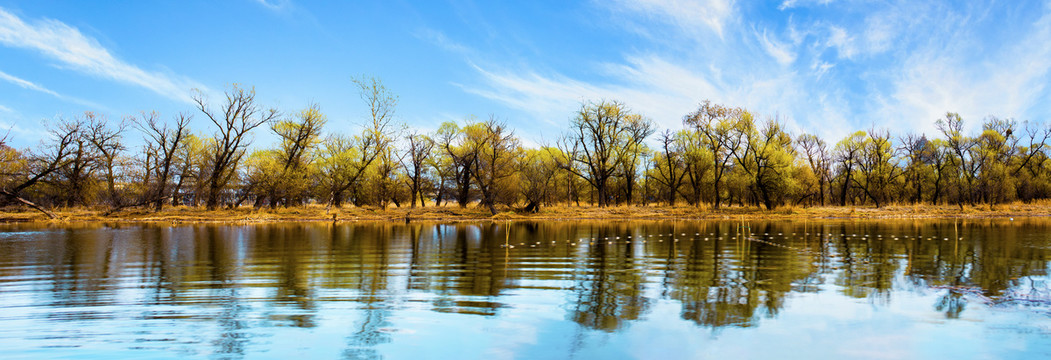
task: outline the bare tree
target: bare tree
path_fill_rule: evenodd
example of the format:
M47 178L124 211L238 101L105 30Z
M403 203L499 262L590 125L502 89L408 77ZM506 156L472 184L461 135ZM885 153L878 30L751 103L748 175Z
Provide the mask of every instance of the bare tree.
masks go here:
M378 185L374 199L380 206L385 206L388 200L394 199L394 179L390 179L400 160L393 144L404 130L404 126L399 126L394 123L394 116L398 101L397 96L384 86L380 79L362 75L351 80L358 87L360 99L368 106L369 116L362 137L370 139L372 146L369 150L374 154L367 154L376 161L372 164L376 169ZM359 191L359 188L355 188L355 192Z
M947 147L953 152L949 160L956 172L955 180L959 191L956 204L962 209L964 200L974 204L974 191L977 174L980 170L980 163L971 156L972 149L977 145L973 138L964 136L962 126L963 120L957 113L947 113L944 119L937 120L936 125L945 137Z
M840 176L844 177L842 181L840 196L840 206L845 206L849 195L849 190L853 180L852 179L863 150L865 139L867 135L864 131L859 131L838 142L834 149L835 159L839 164Z
M871 129L861 149L861 155L857 162L858 169L861 176L856 176L851 179L873 202L878 208L885 204L888 186L901 174L892 142L890 133L885 130Z
M914 203L919 203L923 201L924 182L923 177L926 169L931 161L934 154L931 151L932 144L923 135L907 134L899 137L900 146L899 151L905 158L905 165L902 176L905 178L906 186L911 185L912 189L911 201ZM932 202L936 202L936 199L932 198ZM938 190L934 192L937 194Z
M125 121L118 122L115 127L111 127L107 121L106 117L92 112L85 113L86 121L85 136L97 155L97 161L104 172L106 184L108 201L111 208L116 209L123 207L123 198L116 189L118 157L126 148L122 142L123 134L129 124Z
M172 169L176 159L176 154L183 141L189 133L189 123L193 116L183 113L177 115L173 126L160 120L156 112L143 113L137 118L133 118L133 122L145 135L145 141L148 147L154 150L147 156L152 158L156 175L155 185L148 191L147 202L152 202L154 211L162 211L164 199L168 197L168 185L172 177ZM147 175L152 170L147 166Z
M262 110L255 100L255 93L254 88L246 90L235 84L226 93L226 103L217 111L210 108L204 95L199 90L194 93L193 100L197 106L216 127L216 131L211 146L210 170L207 179L207 194L206 205L208 209L216 209L220 205L222 193L236 173L236 169L244 155L251 140L247 136L250 131L263 124L273 121L279 115L276 109Z
M29 168L22 178L26 180L0 188L0 194L8 201L19 203L39 211L52 219L56 218L55 214L49 210L21 196L21 192L33 186L45 178L66 166L74 149L74 142L81 137L81 128L78 123L64 123L48 129L51 136L50 143L41 144L43 149L40 153L30 155Z
M662 146L661 159L655 161L654 170L657 173L651 178L655 181L661 184L665 189L666 203L671 206L675 206L676 196L682 184L682 180L686 173L683 169L684 165L682 161L682 149L678 147L675 135L670 130L666 130L660 134L659 139Z
M826 188L831 182L831 176L830 165L831 161L827 144L816 135L804 133L798 136L797 142L807 158L807 163L813 172L818 178L819 188L818 199L821 206L825 206Z
M626 117L626 130L625 148L620 151L618 163L620 164L621 174L625 181L624 192L626 202L630 204L634 199L634 190L638 176L638 172L639 158L647 151L644 142L644 140L655 132L655 128L652 121L638 114L632 114Z
M438 144L443 150L449 161L447 165L450 170L454 185L453 191L459 207L464 208L470 200L471 190L471 183L473 166L477 152L476 148L464 140L464 135L460 128L453 122L445 122L439 128L437 134L437 140Z
M326 139L320 153L320 169L321 183L325 185L328 198L328 207L341 207L351 187L355 185L376 158L377 154L373 149L375 145L372 137L361 137L349 138L344 136L332 135Z
M433 170L436 177L436 185L435 183L436 192L434 197L435 201L435 206L441 206L442 201L445 199L448 187L448 183L454 179L457 169L450 156L447 154L444 146L433 139L432 153L428 157L427 165ZM438 131L435 136L439 136L442 132Z
M66 207L71 207L77 205L88 205L90 188L95 179L95 171L99 168L98 155L90 142L90 130L86 118L91 117L93 113L87 112L85 117L76 116L71 120L59 119L55 126L58 133L75 133L76 135L69 144L71 148L68 160L55 171L55 176L45 179L50 183L60 186L63 190L58 195Z
M408 174L410 189L410 207L415 209L417 196L418 196L422 207L425 207L425 199L422 187L427 168L427 164L432 153L435 142L425 135L419 134L414 132L407 137L408 145L407 154L406 158L410 161L407 164L403 162L403 166Z
M369 138L370 145L369 150L377 155L386 152L397 138L397 134L401 129L394 124L394 115L398 101L398 99L391 91L386 88L378 78L362 76L351 80L359 89L359 95L368 108L369 114L362 136L364 138Z
M271 129L280 139L280 148L276 153L280 168L279 173L271 174L277 182L271 186L269 194L270 206L275 207L279 201L283 201L286 206L302 202L308 187L305 169L314 159L315 152L311 151L320 139L322 129L327 121L318 104L312 103L291 118L279 121L275 121L270 124Z
M622 152L630 148L631 137L627 136L630 130L629 123L631 113L625 105L616 101L584 102L571 123L571 132L559 140L559 147L564 157L559 162L560 167L585 180L595 189L598 205L604 207L609 205L611 196L609 189L610 180L617 175L616 166Z
M1051 135L1051 126L1041 126L1037 123L1026 121L1023 126L1025 130L1025 136L1028 144L1020 150L1024 153L1022 156L1022 160L1018 163L1016 168L1012 171L1012 175L1016 175L1031 162L1034 157L1041 153L1043 149L1047 147L1046 142Z
M477 187L482 196L481 204L487 207L494 216L497 212L495 206L497 196L500 191L500 182L504 179L514 175L516 159L519 143L513 132L491 115L489 120L481 123L482 131L479 137L470 140L475 150L475 154L471 173Z
M533 213L539 212L541 205L547 198L551 189L551 184L554 180L558 165L554 163L554 158L553 153L559 150L548 147L544 147L539 149L524 149L525 154L519 159L519 167L518 171L521 175L521 193L527 203L524 210Z

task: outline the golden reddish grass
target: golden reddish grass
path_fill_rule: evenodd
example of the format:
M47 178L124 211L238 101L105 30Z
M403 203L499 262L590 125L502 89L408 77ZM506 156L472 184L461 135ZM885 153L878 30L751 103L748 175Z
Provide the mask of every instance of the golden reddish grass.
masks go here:
M819 207L788 206L771 210L754 207L725 207L714 211L710 206L698 207L685 205L675 206L619 206L605 207L564 205L543 207L539 213L516 212L509 208L502 208L500 213L492 216L484 207L430 206L411 209L407 207L346 207L329 209L319 204L277 209L244 207L211 211L201 208L180 206L167 208L159 213L142 209L130 209L107 215L103 209L76 208L54 209L59 218L54 221L205 222L272 222L295 221L377 221L433 220L438 221L494 220L564 220L583 219L606 220L655 219L739 219L744 220L789 219L839 219L974 218L1048 216L1051 212L1051 199L1029 203L1016 203L957 207L953 205L891 205L878 208L868 206L846 207L833 206ZM29 209L12 207L0 210L0 221L49 221L44 215Z

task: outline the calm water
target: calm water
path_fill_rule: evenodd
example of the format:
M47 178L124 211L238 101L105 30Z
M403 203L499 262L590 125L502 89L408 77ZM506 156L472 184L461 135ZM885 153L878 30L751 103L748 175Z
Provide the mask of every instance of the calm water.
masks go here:
M1045 358L1051 355L1051 298L1047 274L1051 251L1051 220L1030 220L834 222L569 222L448 224L280 224L274 225L102 226L0 225L0 357L5 359L76 358L455 358L480 359L523 358L555 359L804 358Z

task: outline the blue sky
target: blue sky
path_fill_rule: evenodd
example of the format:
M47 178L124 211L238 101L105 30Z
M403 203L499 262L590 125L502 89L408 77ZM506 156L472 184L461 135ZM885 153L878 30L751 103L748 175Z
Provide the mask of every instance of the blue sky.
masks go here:
M616 99L654 120L662 128L681 129L681 118L704 99L746 107L767 117L779 117L795 131L808 130L835 142L852 130L872 128L934 133L934 121L948 111L960 112L972 130L988 115L1044 122L1051 114L1048 84L1051 61L1051 3L1036 1L734 1L730 0L482 1L347 1L249 0L209 1L0 1L0 129L11 129L11 143L18 147L33 146L43 135L44 121L96 110L114 119L152 109L169 118L182 110L196 115L195 131L212 132L189 101L191 87L201 89L216 102L231 82L254 86L262 104L291 113L317 101L329 119L328 131L355 133L367 113L349 79L362 73L377 76L399 97L398 121L428 131L442 121L494 115L508 122L529 145L555 140L583 99ZM255 145L267 145L273 138L259 131Z

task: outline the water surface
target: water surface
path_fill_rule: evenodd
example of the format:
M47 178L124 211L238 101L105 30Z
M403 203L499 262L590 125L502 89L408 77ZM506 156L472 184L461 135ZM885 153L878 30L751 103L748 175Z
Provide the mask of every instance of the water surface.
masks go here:
M78 358L391 358L539 359L820 358L1043 358L1051 355L1051 295L1046 276L1051 253L1051 220L971 220L970 221L688 222L607 222L347 224L307 223L256 225L61 225L14 224L0 226L0 345L5 359Z

